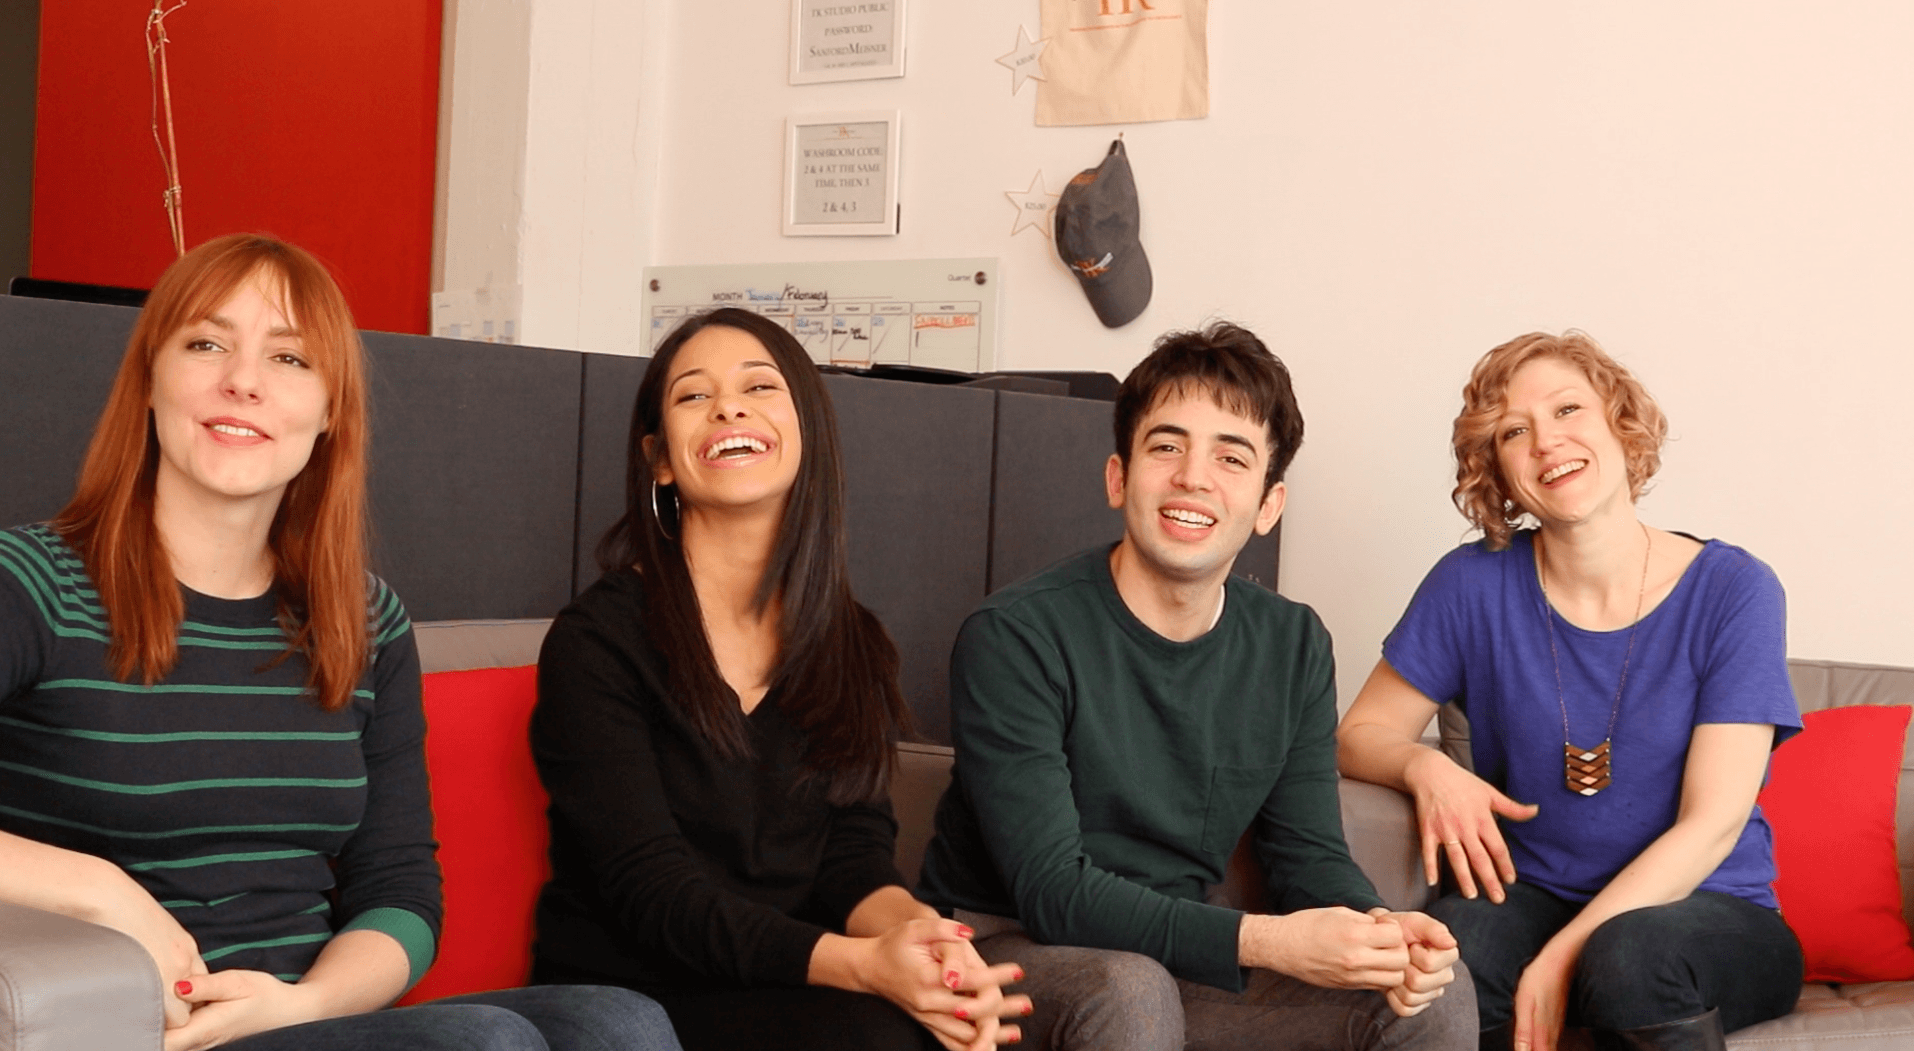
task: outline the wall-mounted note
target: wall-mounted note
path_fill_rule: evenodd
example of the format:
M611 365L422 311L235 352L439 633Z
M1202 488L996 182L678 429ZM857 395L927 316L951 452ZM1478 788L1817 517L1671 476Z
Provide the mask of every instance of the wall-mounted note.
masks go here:
M792 117L787 123L787 163L784 200L783 231L786 235L889 235L898 232L899 215L897 206L899 118L896 110Z
M902 77L904 73L904 0L792 0L790 84Z

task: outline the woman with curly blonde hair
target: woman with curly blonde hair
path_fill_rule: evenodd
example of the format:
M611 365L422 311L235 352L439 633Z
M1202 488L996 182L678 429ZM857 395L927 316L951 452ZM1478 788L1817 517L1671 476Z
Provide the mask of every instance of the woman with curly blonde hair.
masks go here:
M1770 830L1755 802L1771 749L1801 726L1785 667L1785 597L1772 569L1737 546L1648 527L1635 506L1657 469L1668 423L1641 383L1583 332L1561 334L1529 333L1494 348L1475 365L1453 431L1457 508L1484 536L1446 555L1426 577L1337 733L1343 773L1407 792L1416 802L1426 877L1436 883L1439 857L1448 859L1456 890L1429 910L1454 931L1477 989L1484 1051L1553 1051L1565 1023L1590 1027L1602 1048L1722 1049L1726 1032L1790 1012L1801 987L1800 947L1777 911ZM1470 721L1471 770L1417 741L1440 704L1455 704Z

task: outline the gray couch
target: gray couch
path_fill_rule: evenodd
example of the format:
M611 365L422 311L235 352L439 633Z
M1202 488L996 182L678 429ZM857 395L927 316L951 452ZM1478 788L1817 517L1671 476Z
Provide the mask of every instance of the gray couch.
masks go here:
M158 984L153 964L136 943L116 932L22 907L0 904L0 1051L65 1051L76 1048L157 1048L159 1040ZM1731 1034L1728 1046L1736 1051L1831 1048L1843 1051L1907 1051L1914 1046L1914 981L1847 986L1808 985L1794 1014ZM1343 822L1353 855L1392 908L1426 907L1430 890L1422 883L1412 807L1407 798L1390 789L1348 780L1342 784ZM546 621L510 621L422 623L417 627L422 664L426 672L521 665L534 662ZM901 829L896 853L900 870L913 880L930 834L934 805L948 783L953 752L940 744L902 744L892 798ZM1813 710L1850 704L1914 704L1914 670L1796 660L1790 667L1803 710ZM1911 740L1904 755L1898 819L1902 882L1914 903L1914 744ZM1227 887L1236 902L1252 909L1261 903L1260 875L1246 850L1237 850ZM1445 748L1466 756L1466 723L1445 721ZM1572 1033L1569 1047L1583 1043Z

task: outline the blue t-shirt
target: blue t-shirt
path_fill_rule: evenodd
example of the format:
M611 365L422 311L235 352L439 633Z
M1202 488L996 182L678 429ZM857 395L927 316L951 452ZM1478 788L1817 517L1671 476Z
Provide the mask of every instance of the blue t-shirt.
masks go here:
M1587 901L1675 821L1693 727L1703 723L1772 723L1777 746L1801 726L1785 662L1785 594L1773 570L1741 548L1709 540L1667 598L1639 622L1611 745L1612 785L1592 797L1571 793L1564 784L1562 708L1565 703L1571 742L1592 749L1604 738L1629 642L1630 629L1602 632L1579 629L1549 608L1537 581L1532 531L1522 531L1499 553L1479 542L1455 549L1434 566L1383 647L1384 657L1409 683L1432 700L1461 704L1470 722L1475 773L1519 802L1540 804L1539 814L1528 822L1500 821L1519 878L1568 900ZM1697 889L1726 893L1775 909L1771 830L1757 806L1730 855ZM1551 618L1560 664L1562 704L1559 700L1546 617Z

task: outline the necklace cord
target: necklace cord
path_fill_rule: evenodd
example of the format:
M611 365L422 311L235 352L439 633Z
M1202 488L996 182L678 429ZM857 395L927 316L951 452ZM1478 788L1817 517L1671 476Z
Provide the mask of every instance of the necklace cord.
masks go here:
M1572 743L1553 622L1554 612L1548 596L1541 533L1536 534L1536 573L1543 600L1543 616L1549 637L1551 657L1564 733L1564 747L1571 789L1585 795L1593 795L1612 781L1611 764L1613 731L1616 724L1632 657L1632 650L1645 602L1645 586L1652 554L1652 537L1645 524L1639 522L1645 541L1642 575L1638 588L1637 607L1630 628L1617 688L1604 738L1586 761L1597 764L1586 772L1601 776L1601 783L1590 788L1576 789L1574 783L1577 750Z

